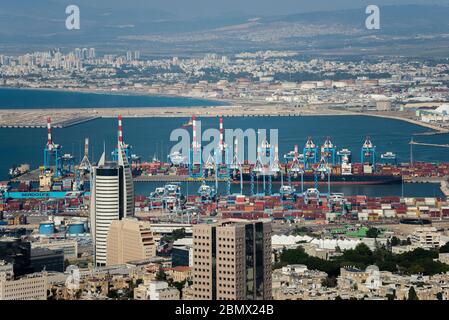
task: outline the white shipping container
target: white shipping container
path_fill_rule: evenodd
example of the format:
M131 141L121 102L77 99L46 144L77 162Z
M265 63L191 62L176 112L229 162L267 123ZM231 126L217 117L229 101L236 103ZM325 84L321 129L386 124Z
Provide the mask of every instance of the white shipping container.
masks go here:
M383 213L384 217L387 218L392 218L396 217L396 210L392 209L385 209Z

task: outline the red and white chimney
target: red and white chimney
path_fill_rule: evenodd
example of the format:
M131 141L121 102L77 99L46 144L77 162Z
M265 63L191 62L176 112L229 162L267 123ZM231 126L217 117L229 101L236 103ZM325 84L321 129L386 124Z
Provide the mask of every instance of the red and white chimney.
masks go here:
M219 147L222 152L224 150L224 146L223 131L223 119L224 118L220 117L219 122L220 138L220 145Z
M198 147L196 127L196 117L194 114L192 117L192 125L193 135L192 146L195 151Z
M51 120L51 119L49 116L47 119L47 146L49 146L51 148L53 146L52 137Z
M123 144L123 140L122 123L122 115L118 115L118 142L121 146Z

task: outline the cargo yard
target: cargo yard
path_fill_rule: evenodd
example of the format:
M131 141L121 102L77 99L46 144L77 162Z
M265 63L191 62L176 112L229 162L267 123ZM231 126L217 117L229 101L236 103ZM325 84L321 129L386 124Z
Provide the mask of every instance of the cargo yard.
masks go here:
M0 182L0 238L5 241L29 242L35 270L39 270L39 255L47 255L64 263L51 269L61 272L75 266L86 274L122 266L108 260L105 266L98 267L100 237L94 236L103 221L91 213L101 214L108 197L97 195L107 189L106 194L125 188L127 210L133 214L111 222L108 227L107 248L114 232L128 224L138 228L133 231L152 247L149 259L126 261L126 268L145 266L145 272L161 270L193 270L190 266L196 227L212 225L218 221L247 224L260 223L270 225L269 241L272 249L270 263L275 273L290 266L276 269L279 257L285 251L298 250L318 261L333 263L333 259L364 246L369 250L389 250L398 256L423 248L431 251L447 242L449 223L449 163L413 161L413 146L444 148L448 145L409 141L410 160L402 163L393 150L383 150L385 145L376 148L376 141L369 137L360 137L360 144L349 148L335 145L331 137L308 137L304 145L294 144L291 151L280 154L278 144L270 143L265 136L261 141L257 132L256 161L241 159L239 150L245 149L245 138L234 136L231 144L224 138L226 118L233 116L260 116L262 109L230 108L228 113L216 113L222 107L212 107L213 113L201 108L194 108L202 117L217 117L217 144L208 155L203 154L203 147L197 117L184 109L175 115L191 118L181 127L192 133L187 154L175 151L158 158L155 154L151 161L145 161L124 141L123 118L118 109L110 113L85 112L83 116L58 111L43 122L36 116L30 120L41 122L30 127L46 129L47 140L43 147L43 160L37 168L25 163L10 168L8 180ZM110 153L103 144L103 152L97 163L89 153L89 138L84 138L84 154L80 162L59 143L59 134L53 135L53 128L62 128L103 117L113 117L117 113L117 142ZM334 192L340 186L398 186L402 188L402 195L383 193L374 195L355 189L358 193ZM404 184L439 184L441 193L433 191L435 196L404 196ZM293 109L280 114L271 109L265 116L298 116ZM445 129L423 124L434 131L425 134L443 134ZM157 108L152 111L156 117L173 115L173 107L162 116ZM136 191L137 184L146 184L155 188ZM20 127L29 120L18 117L16 125ZM282 297L282 291L274 287L273 293ZM141 109L136 110L136 114L129 114L125 117L137 117ZM118 187L109 188L114 178Z
M313 221L324 223L356 220L369 222L384 221L396 223L405 218L414 218L441 220L449 217L449 206L447 199L438 197L428 198L418 197L412 198L392 196L380 197L369 197L365 195L348 196L340 193L331 193L331 185L341 184L380 185L408 183L440 183L443 194L448 198L449 163L398 163L394 152L387 152L379 155L374 144L368 136L360 147L361 163L352 163L352 151L347 149L337 150L329 137L320 147L310 137L302 148L296 145L293 150L282 156L278 155L278 147L263 141L258 147L257 161L252 164L239 161L237 139L231 155L229 146L223 143L224 122L221 117L219 123L220 139L215 157L197 162L183 158L182 154L169 154L166 161L142 162L139 156L132 153L125 143L125 150L135 182L166 182L165 186L157 188L148 195L135 195L135 206L137 211L150 220L167 219L176 222L201 220L211 217L255 219L262 218L289 221ZM89 208L91 162L89 158L89 140L85 139L85 150L83 160L76 166L73 156L63 152L62 147L53 141L52 128L52 119L47 118L47 142L44 148L44 164L36 170L24 164L10 172L11 179L1 183L2 200L0 209L3 219L2 225L15 225L29 217L87 217ZM180 185L181 181L193 181L201 184L196 194L183 194ZM193 159L201 147L194 134L188 158ZM185 125L196 133L196 115ZM122 138L122 116L119 116L118 136ZM218 184L225 185L226 192L218 194ZM240 192L231 193L231 186L240 187ZM249 194L244 194L243 185L250 187ZM262 162L262 155L267 156L268 162ZM111 155L117 158L117 149Z

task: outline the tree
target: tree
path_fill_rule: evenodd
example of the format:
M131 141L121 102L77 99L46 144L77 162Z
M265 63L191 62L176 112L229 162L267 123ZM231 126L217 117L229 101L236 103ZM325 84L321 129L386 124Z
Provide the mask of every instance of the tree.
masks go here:
M424 267L418 264L414 264L408 269L408 273L411 274L421 274L425 272L425 271Z
M439 253L449 253L449 242L447 242L447 243L439 248Z
M174 241L185 237L186 233L185 232L185 228L180 228L182 229L177 229L173 230L172 234L172 238Z
M443 301L443 293L442 292L438 292L436 295L436 298L441 301L442 299Z
M419 299L413 286L411 286L408 293L408 300L419 300Z
M390 244L391 242L391 246L396 246L400 245L401 242L400 239L395 236L394 235L391 239Z
M396 290L393 290L393 292L388 294L386 294L387 299L390 300L395 300L396 298Z
M337 286L337 281L336 277L331 277L327 276L329 277L324 278L321 283L324 287L332 288Z
M70 264L69 260L67 259L65 259L64 262L64 270L68 269L67 268Z
M370 227L366 233L366 237L371 238L377 238L380 233L380 232L377 228L373 227L371 227L371 229Z
M108 298L114 299L118 299L119 297L118 292L115 290L109 290L108 294L107 295Z
M162 268L163 267L159 267L159 268L158 272L157 272L155 277L156 281L166 281L167 277L166 273L165 272Z

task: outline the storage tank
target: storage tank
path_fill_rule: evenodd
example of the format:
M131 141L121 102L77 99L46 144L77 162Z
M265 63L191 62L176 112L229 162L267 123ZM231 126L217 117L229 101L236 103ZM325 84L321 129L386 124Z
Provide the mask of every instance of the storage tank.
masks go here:
M50 235L54 234L55 228L54 223L50 221L47 221L40 223L39 228L39 234L44 235Z
M70 235L74 235L81 234L85 233L85 227L84 222L75 222L69 224L67 229L67 233Z

